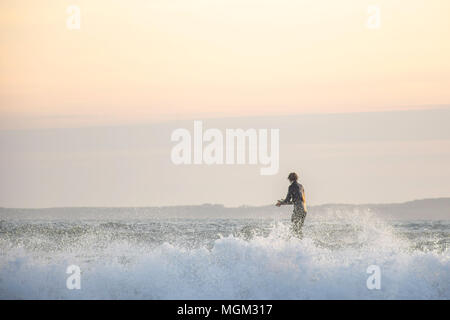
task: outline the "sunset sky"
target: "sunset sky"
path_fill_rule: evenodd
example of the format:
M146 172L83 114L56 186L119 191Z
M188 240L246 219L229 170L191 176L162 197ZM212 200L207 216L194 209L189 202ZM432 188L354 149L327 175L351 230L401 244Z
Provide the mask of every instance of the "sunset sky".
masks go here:
M354 0L279 0L131 0L127 1L99 0L92 1L76 0L2 0L0 4L0 100L1 128L59 127L156 121L163 119L255 115L369 111L434 107L450 102L450 2L445 0L374 1ZM81 30L70 30L66 27L67 7L74 4L81 8ZM376 4L381 10L381 27L375 30L367 28L368 6Z
M0 154L0 206L11 207L165 205L212 203L231 205L271 203L285 194L287 172L301 171L309 203L345 202L349 203L402 201L450 195L450 1L446 0L314 0L1 0L0 5ZM192 120L203 120L208 128L280 128L280 171L276 176L260 177L258 168L245 166L213 167L174 166L170 161L170 133L178 127L192 128ZM67 28L69 5L77 5L81 11L81 27L78 31ZM372 29L367 26L370 4L380 7L380 28ZM219 182L215 188L209 188L212 181Z

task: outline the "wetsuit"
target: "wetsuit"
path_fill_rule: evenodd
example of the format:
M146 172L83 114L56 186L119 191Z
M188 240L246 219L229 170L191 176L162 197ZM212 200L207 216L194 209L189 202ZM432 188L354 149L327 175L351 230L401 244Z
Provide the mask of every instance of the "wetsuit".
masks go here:
M285 199L281 201L282 205L294 204L294 208L293 213L291 218L292 224L292 230L295 235L299 237L302 237L301 229L305 219L307 213L306 204L303 186L296 181L293 181L289 187L287 195Z

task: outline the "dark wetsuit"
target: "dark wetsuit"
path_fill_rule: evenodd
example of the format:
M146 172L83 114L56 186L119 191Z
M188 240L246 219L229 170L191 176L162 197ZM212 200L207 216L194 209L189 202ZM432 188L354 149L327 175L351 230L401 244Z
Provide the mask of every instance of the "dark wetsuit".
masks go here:
M292 230L295 235L299 237L302 237L301 229L305 219L307 213L306 204L303 186L296 181L293 181L289 187L287 195L285 199L281 201L282 205L294 204L294 208L293 213L291 218L292 224Z

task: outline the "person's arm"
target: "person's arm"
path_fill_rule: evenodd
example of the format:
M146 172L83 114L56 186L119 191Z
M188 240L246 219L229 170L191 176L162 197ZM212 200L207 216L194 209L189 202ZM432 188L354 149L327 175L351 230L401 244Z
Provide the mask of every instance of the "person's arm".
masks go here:
M279 200L276 205L278 206L292 204L292 192L291 185L288 190L288 192L286 198L283 200Z
M281 201L281 204L292 204L292 195L293 197L291 188L290 186L287 194L287 195L285 199Z

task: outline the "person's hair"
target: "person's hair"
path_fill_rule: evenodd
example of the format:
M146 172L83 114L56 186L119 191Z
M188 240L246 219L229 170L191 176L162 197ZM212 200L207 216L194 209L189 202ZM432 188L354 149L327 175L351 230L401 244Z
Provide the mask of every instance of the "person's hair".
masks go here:
M298 180L298 176L295 172L291 172L293 173L290 173L288 177L289 181L294 182L292 181L296 181Z

